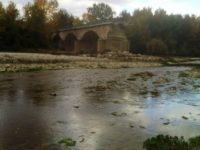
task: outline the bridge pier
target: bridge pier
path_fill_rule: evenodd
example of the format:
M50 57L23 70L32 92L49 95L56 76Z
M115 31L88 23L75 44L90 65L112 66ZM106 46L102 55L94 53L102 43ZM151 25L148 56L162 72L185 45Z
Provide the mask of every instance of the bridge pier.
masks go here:
M74 43L74 52L75 54L79 54L80 52L80 40L76 40Z
M100 39L99 39L97 43L97 53L101 53L105 51L106 44L105 46L106 43L106 40Z

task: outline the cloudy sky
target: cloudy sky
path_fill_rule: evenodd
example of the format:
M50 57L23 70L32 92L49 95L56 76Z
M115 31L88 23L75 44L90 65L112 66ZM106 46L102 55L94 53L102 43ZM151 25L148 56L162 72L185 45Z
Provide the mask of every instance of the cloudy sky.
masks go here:
M109 4L116 13L118 14L123 10L127 10L132 13L134 9L146 7L150 7L154 10L160 8L162 8L166 10L168 14L174 13L175 14L195 14L199 16L200 16L200 0L58 0L60 8L64 8L69 12L76 16L80 16L86 11L88 7L92 6L93 3L98 3L103 2ZM32 2L34 0L13 0L17 5L18 9L22 9L22 6L28 2ZM10 0L0 0L6 5L7 5Z

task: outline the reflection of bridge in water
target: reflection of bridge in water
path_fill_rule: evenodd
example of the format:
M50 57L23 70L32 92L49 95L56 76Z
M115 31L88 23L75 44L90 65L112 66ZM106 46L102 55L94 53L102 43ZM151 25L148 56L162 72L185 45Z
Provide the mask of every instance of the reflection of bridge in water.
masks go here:
M92 54L101 53L108 51L128 51L129 47L129 43L121 25L112 23L111 22L107 22L107 23L96 24L90 25L86 25L78 27L74 27L65 29L61 29L54 33L53 32L52 38L59 48L65 50L69 53L75 54L84 53L88 53Z

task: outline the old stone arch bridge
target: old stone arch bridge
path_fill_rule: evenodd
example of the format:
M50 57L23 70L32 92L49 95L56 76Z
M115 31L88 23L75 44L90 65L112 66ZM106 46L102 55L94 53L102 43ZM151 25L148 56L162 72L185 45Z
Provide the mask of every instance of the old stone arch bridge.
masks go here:
M55 31L52 35L53 42L58 44L57 46L62 49L67 51L65 52L69 53L74 54L88 54L86 53L92 54L103 53L107 51L128 51L129 49L129 43L122 27L118 24L117 24L109 22L105 23L88 25L78 27L74 27L66 29L61 29L56 32Z

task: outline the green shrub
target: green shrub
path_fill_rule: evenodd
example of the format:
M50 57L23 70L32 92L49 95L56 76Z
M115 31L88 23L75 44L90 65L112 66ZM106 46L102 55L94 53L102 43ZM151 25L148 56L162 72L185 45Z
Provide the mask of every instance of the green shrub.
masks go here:
M190 146L194 148L194 150L200 150L200 136L196 136L198 137L190 138L189 140Z

